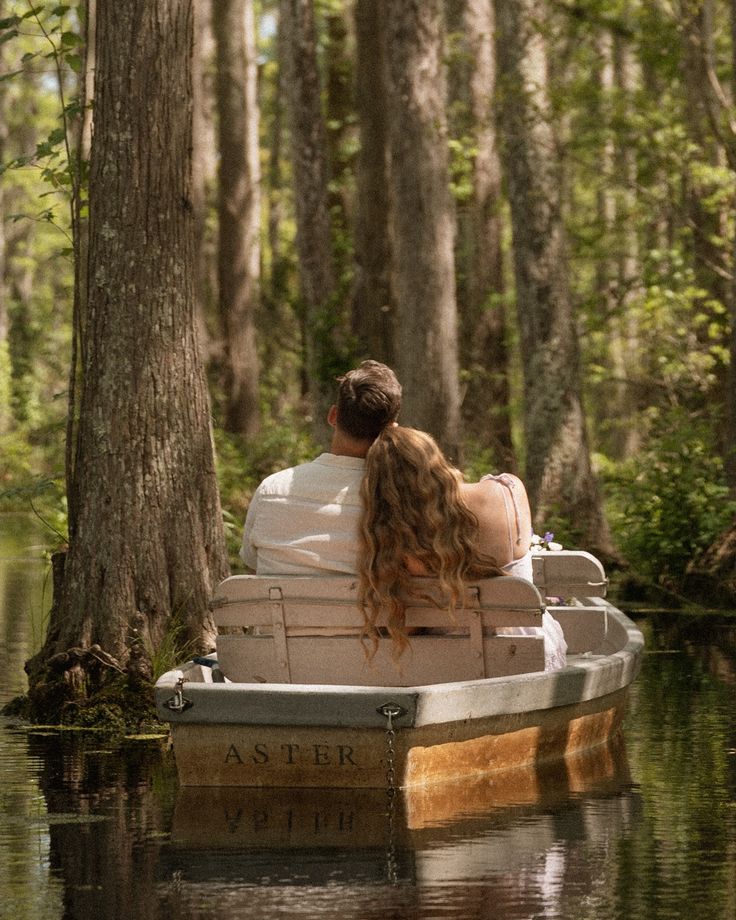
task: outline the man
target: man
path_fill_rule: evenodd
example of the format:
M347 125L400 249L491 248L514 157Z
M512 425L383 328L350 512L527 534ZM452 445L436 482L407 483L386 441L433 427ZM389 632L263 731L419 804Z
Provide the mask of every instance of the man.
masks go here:
M361 510L360 490L366 453L378 434L388 425L395 422L401 406L401 387L393 371L377 361L364 361L360 366L339 379L337 402L329 410L327 421L333 429L330 450L312 461L271 475L259 485L248 508L240 554L246 565L258 574L290 574L355 573L358 542L357 528Z

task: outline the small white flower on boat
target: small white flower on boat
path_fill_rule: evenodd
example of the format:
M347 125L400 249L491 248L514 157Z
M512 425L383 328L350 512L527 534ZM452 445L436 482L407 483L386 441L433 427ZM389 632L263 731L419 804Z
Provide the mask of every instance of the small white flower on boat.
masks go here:
M531 541L531 553L537 553L547 551L559 551L563 549L562 543L554 542L554 533L550 532L546 532L543 536L533 533Z

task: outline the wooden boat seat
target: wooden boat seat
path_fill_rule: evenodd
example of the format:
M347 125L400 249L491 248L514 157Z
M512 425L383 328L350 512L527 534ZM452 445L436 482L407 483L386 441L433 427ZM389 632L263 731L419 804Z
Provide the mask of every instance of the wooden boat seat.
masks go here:
M602 564L593 554L583 551L562 550L540 552L532 555L533 580L543 597L580 598L605 597L608 583Z
M498 627L541 627L544 604L537 588L527 580L511 576L480 580L467 586L464 606L456 611L452 622L433 579L415 579L414 586L417 596L407 601L406 626L411 632L411 647L396 661L390 637L378 639L378 650L370 662L360 641L364 617L357 605L357 579L349 576L273 576L235 575L222 582L211 605L218 632L217 647L219 667L230 681L252 683L347 684L369 686L417 686L539 671L544 670L544 651L542 635L495 635ZM450 629L450 633L431 633Z

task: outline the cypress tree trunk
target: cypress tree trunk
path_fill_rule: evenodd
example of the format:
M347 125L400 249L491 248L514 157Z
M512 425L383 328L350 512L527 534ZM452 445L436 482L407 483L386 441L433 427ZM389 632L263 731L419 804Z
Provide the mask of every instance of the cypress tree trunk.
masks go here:
M581 395L580 358L569 289L555 137L548 119L547 78L547 52L537 4L532 0L496 0L501 125L503 133L503 159L511 209L518 318L520 327L525 399L526 479L537 527L550 527L555 520L569 520L572 534L586 547L610 558L612 549L596 480L592 472Z
M28 664L31 700L37 715L55 716L48 708L91 693L122 669L134 682L151 677L151 654L174 619L190 638L212 636L206 608L215 583L228 572L215 472L207 391L196 344L193 289L194 241L191 177L192 119L191 102L192 0L162 0L154 5L145 0L98 0L94 126L90 179L90 219L89 288L82 354L82 391L75 454L72 525L60 593L56 594L46 641L39 655Z
M5 208L3 186L0 181L0 436L9 430L11 421L10 402L10 374L11 368L8 336L9 330L9 321L6 278ZM5 161L6 155L7 125L6 102L6 86L4 82L0 84L0 163ZM5 72L5 43L0 46L0 71ZM6 3L0 0L0 20L6 16Z
M260 271L260 177L255 47L255 24L251 0L213 0L213 23L217 49L217 97L220 159L219 182L219 238L218 261L219 299L224 335L226 414L226 429L250 437L255 435L260 427L258 389L258 358L256 346L256 314L259 297Z
M317 41L312 0L280 0L280 19L289 127L290 131L297 231L296 239L299 267L301 297L304 307L304 336L307 356L308 384L313 403L315 428L318 435L325 433L324 417L332 395L335 365L336 341L339 336L332 313L335 282L329 211L327 146L321 96L321 82L317 56Z
M389 154L385 100L387 92L384 27L384 0L355 0L356 50L355 93L360 136L360 148L356 171L355 276L352 303L352 327L360 352L391 365L394 361L395 311L390 288L391 249L389 235Z
M727 415L726 430L724 434L724 451L726 475L732 496L736 497L736 233L731 240L729 309L730 313L729 364L727 388ZM731 40L732 68L732 96L736 99L736 0L731 0L729 5ZM732 171L736 172L736 137L732 137L729 152L729 163Z
M501 171L493 106L496 78L496 59L494 43L495 21L493 6L488 0L462 0L458 26L464 38L462 57L467 63L463 90L467 92L468 119L463 133L472 138L476 152L472 166L472 193L458 220L459 237L458 246L462 282L458 290L461 365L466 372L467 381L462 410L466 430L481 447L490 448L498 469L515 470L517 466L511 431L508 351L506 343L506 318L501 206Z
M195 314L200 351L206 366L213 362L220 366L222 362L222 347L217 306L217 254L214 234L208 225L208 212L216 207L218 143L216 138L215 115L216 107L213 70L215 41L212 28L212 3L197 2L193 6L195 26L192 75L193 91L193 187L192 197L195 223Z
M440 0L386 0L386 30L389 83L388 106L390 128L393 262L393 288L397 309L396 366L404 388L402 421L432 433L449 453L457 458L459 447L459 400L454 260L455 217L449 187L442 24L442 10Z

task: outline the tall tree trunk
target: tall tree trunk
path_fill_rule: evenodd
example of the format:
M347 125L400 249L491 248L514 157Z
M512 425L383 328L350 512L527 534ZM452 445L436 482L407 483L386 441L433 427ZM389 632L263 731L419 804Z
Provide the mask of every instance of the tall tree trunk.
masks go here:
M569 521L571 533L585 546L609 558L612 549L596 480L592 471L582 404L579 349L570 297L565 240L555 154L556 142L549 120L549 102L547 97L548 63L542 24L538 22L539 10L534 0L496 0L501 125L503 133L503 158L511 208L518 317L520 327L525 398L526 476L537 527L550 526L555 518Z
M630 458L638 452L641 441L641 423L639 412L642 401L641 385L633 382L641 379L639 314L630 307L643 295L640 274L640 248L634 220L636 207L637 167L634 145L628 137L618 137L614 153L616 180L619 189L617 207L620 239L616 269L616 279L618 310L616 333L622 355L620 364L624 382L618 389L616 411L622 421L619 428L619 449L621 458ZM640 83L640 76L629 37L616 34L613 40L613 68L614 88L629 117L634 97Z
M251 437L259 431L258 360L256 345L256 319L260 281L260 180L255 29L252 0L213 0L213 23L217 47L217 94L220 160L219 181L219 256L218 261L219 299L225 337L225 389L227 404L225 423L227 430Z
M126 668L131 679L150 678L150 649L157 646L174 617L191 637L212 636L206 610L214 585L228 570L215 472L207 391L197 349L194 319L193 264L191 61L193 24L191 0L162 0L154 6L146 0L98 0L94 129L90 177L90 268L80 412L76 449L73 528L63 574L63 588L54 600L47 637L41 652L28 663L32 704L48 718L51 689L63 688L60 701L85 695L105 683L105 676Z
M729 351L730 357L728 377L726 429L724 435L724 455L727 480L732 494L736 499L736 234L732 230L731 245L729 309L730 307L730 328ZM736 0L730 0L729 6L731 39L731 71L732 75L731 92L732 100L736 100ZM736 136L731 138L729 161L732 171L736 172Z
M80 177L73 190L72 213L72 227L74 251L74 282L72 316L72 338L69 368L65 455L68 525L70 530L75 529L77 502L75 492L75 455L78 433L82 365L84 360L84 329L86 322L89 281L89 218L84 215L83 202L86 198L85 184ZM84 34L82 74L80 78L79 97L81 116L76 143L78 161L88 170L90 161L93 125L92 110L96 61L97 0L88 0L79 7Z
M596 162L600 177L598 191L598 222L603 231L602 246L597 260L595 297L606 320L606 349L612 377L596 385L594 393L595 404L593 414L597 423L593 432L606 453L617 459L631 457L638 447L640 431L636 415L637 403L634 380L642 376L636 373L638 362L637 320L629 305L638 293L638 248L633 216L635 203L633 193L636 183L636 162L632 140L615 124L626 125L629 119L628 105L635 87L632 56L627 39L605 28L596 42L600 68L598 76L599 104L594 115L605 128L602 148Z
M339 284L349 257L348 233L350 206L350 152L347 146L353 112L352 85L352 63L350 51L350 24L345 6L328 8L326 15L325 29L327 38L325 51L326 131L328 151L330 182L328 191L331 222L335 244L336 279Z
M360 142L356 173L355 274L352 303L352 328L360 352L391 365L394 361L395 307L392 301L390 282L391 249L389 235L389 166L388 133L385 104L387 85L384 30L385 0L355 0L356 46L355 93Z
M274 39L276 47L275 59L276 72L270 81L264 81L264 91L270 90L270 96L265 97L262 110L266 118L267 156L265 185L269 189L266 197L268 249L267 275L262 288L263 305L259 319L259 330L264 390L271 395L268 411L271 417L278 418L308 391L303 363L294 356L300 356L302 349L302 332L298 318L289 298L293 260L285 236L289 224L287 219L290 190L285 168L286 113L285 98L287 89L284 74L283 31L280 26Z
M11 367L8 335L9 331L9 320L6 275L6 253L5 232L6 212L2 182L0 182L0 436L9 430L12 416L10 409L11 385ZM7 121L6 100L6 85L3 81L0 85L0 164L6 160ZM5 51L6 44L0 45L0 71L6 71ZM0 19L4 18L7 12L5 0L0 0Z
M506 343L506 317L501 205L501 172L493 108L496 77L496 60L494 43L495 21L493 6L489 0L462 0L458 28L464 38L462 59L467 62L468 117L465 134L472 139L475 154L472 166L472 194L458 221L459 236L458 247L462 282L458 289L461 364L468 380L461 410L466 428L479 446L490 449L497 468L515 470L517 466L511 431L508 349Z
M389 233L389 165L388 132L385 103L387 91L387 79L385 53L385 0L355 0L356 49L355 92L360 142L356 173L355 274L352 304L352 329L361 353L389 364L394 362L395 313L390 284L391 251Z
M441 2L437 0L386 0L387 61L390 75L388 100L391 171L393 263L393 287L397 308L396 366L404 388L402 421L431 432L448 452L457 458L459 451L459 399L454 256L455 217L449 187Z
M280 18L284 55L284 64L294 180L297 232L296 237L300 279L300 290L305 312L304 324L309 386L315 412L315 429L319 435L325 432L323 419L333 391L336 347L339 330L335 330L331 309L335 291L335 281L329 212L327 144L321 97L321 82L317 56L317 43L312 0L280 0Z
M214 76L215 44L212 26L212 3L196 2L193 6L195 26L193 53L193 201L195 226L195 313L199 345L206 367L213 362L221 363L221 341L219 315L217 307L217 245L208 218L211 209L215 208L217 181L218 142L216 137Z

